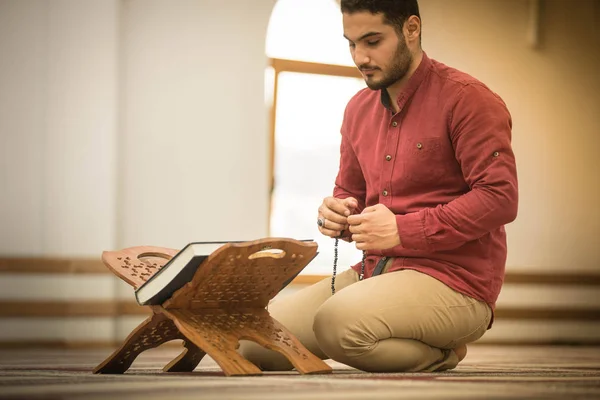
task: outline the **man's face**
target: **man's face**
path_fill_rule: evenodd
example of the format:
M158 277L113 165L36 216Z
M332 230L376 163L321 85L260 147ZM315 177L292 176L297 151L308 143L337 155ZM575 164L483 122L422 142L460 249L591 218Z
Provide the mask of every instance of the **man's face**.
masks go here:
M360 70L367 85L371 89L376 90L386 88L404 77L409 70L412 60L412 55L407 46L404 36L398 34L392 26L384 23L383 14L372 14L366 11L349 14L343 13L344 36L349 42L351 54L356 65Z

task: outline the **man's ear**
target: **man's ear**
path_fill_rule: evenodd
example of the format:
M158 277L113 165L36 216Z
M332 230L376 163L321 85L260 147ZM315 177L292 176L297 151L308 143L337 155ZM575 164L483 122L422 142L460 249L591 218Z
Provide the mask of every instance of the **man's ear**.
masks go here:
M411 15L407 20L404 25L405 31L405 37L410 41L414 41L418 39L420 35L421 29L421 23L420 18L415 15Z

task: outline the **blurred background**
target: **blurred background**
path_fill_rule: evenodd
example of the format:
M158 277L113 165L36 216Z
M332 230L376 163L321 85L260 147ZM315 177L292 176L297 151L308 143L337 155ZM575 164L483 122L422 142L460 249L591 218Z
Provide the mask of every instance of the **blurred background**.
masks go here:
M111 345L123 339L148 313L134 303L132 289L112 275L99 259L102 251L141 245L181 248L190 241L251 240L271 236L318 240L320 254L286 292L294 291L331 273L334 242L318 235L315 212L323 197L330 195L339 159L339 129L346 101L364 85L352 63L343 34L338 2L327 0L0 0L0 346L50 346ZM428 56L479 78L506 101L513 118L513 144L518 163L520 202L518 219L507 227L509 248L506 283L500 297L496 324L480 341L503 343L600 343L600 0L420 0L423 47ZM361 259L351 244L340 243L340 270Z

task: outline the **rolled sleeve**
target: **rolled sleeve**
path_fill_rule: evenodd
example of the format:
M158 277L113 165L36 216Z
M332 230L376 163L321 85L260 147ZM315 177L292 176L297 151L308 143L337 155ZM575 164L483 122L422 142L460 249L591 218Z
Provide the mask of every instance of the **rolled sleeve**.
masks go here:
M402 215L396 215L396 220L401 246L408 249L429 251L430 247L425 234L424 219L421 212Z

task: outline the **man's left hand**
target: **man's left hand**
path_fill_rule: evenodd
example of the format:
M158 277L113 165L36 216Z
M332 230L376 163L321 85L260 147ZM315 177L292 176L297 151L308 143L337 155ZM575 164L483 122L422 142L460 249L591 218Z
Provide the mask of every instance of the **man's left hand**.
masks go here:
M401 244L396 221L395 214L385 206L381 204L378 204L373 206L365 208L361 214L348 216L349 229L352 234L352 239L356 244L356 248L360 250L382 250L391 248Z

